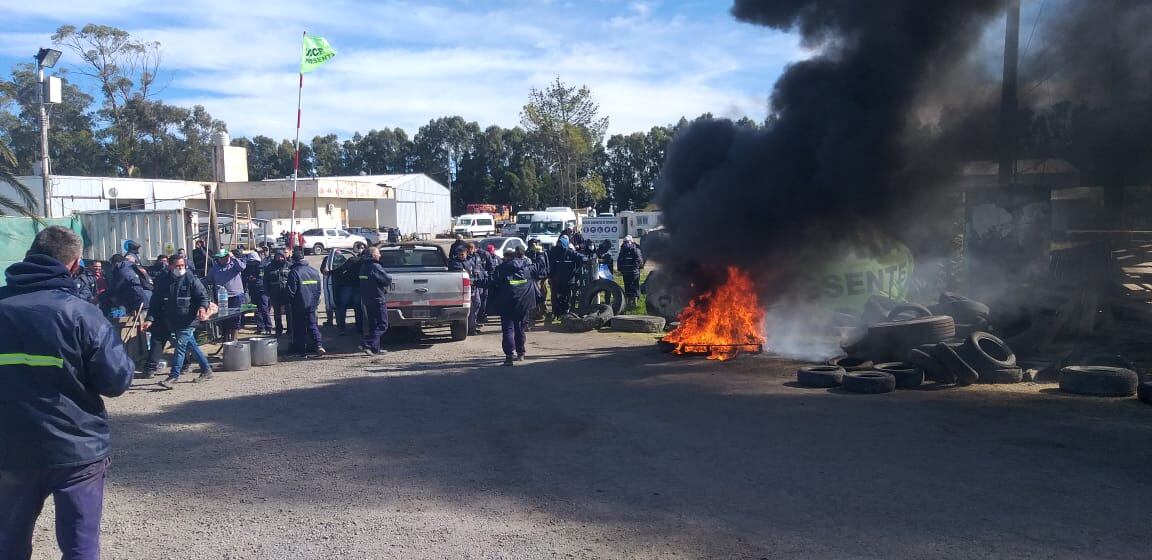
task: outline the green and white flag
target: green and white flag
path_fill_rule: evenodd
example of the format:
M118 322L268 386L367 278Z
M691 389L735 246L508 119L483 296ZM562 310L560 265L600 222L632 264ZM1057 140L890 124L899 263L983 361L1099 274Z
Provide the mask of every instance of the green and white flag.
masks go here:
M301 66L300 73L306 73L312 71L335 56L336 52L322 36L312 36L304 35L303 40L303 44Z

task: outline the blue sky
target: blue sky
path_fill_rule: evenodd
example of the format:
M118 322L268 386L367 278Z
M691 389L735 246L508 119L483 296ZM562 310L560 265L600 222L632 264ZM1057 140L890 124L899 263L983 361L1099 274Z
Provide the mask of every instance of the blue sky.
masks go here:
M185 106L202 103L214 117L225 120L233 136L263 134L279 139L293 136L301 32L325 36L338 51L337 57L305 78L302 138L333 132L345 138L355 131L401 126L411 134L435 117L457 114L486 125L514 126L531 87L542 87L558 76L567 83L588 85L610 121L610 132L632 132L710 111L718 116L764 118L772 84L787 63L807 56L795 36L737 22L727 13L730 3L721 1L638 1L462 0L394 1L207 0L179 2L162 0L59 0L44 3L0 0L0 67L5 73L17 62L27 61L61 24L97 23L121 27L140 40L160 41L167 86L160 96L165 102ZM60 66L78 63L77 57L66 52Z

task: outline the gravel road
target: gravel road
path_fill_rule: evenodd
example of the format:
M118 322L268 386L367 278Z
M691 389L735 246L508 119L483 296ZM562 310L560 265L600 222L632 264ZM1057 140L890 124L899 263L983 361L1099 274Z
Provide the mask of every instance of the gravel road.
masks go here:
M138 381L127 395L109 401L116 449L108 481L104 528L104 557L111 559L209 559L874 558L878 559L987 558L1146 558L1152 475L1152 408L1136 401L1065 397L1038 385L909 391L871 396L790 387L793 364L763 356L718 363L660 355L644 334L531 332L530 359L512 368L501 368L498 333L489 332L457 344L442 338L397 347L383 357L357 356L351 336L327 343L329 350L349 354L233 373L222 372L209 384L181 383L174 391L156 391L155 381ZM56 558L50 505L37 526L35 559Z

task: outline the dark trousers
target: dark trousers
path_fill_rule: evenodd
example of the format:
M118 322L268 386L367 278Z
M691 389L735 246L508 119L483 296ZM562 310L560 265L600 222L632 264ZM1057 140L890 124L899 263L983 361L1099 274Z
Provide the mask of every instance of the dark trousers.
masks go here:
M292 306L291 310L292 340L292 350L296 353L301 354L324 346L315 309Z
M364 333L364 324L360 302L360 295L358 286L338 286L333 288L335 315L335 322L338 329L342 332L346 329L347 315L347 310L352 310L355 318L356 326L358 332Z
M364 330L362 345L367 347L375 351L379 351L382 337L387 331L389 327L386 302L365 301L365 312L366 324Z
M469 315L468 327L470 332L475 331L479 324L485 298L486 289L480 288L474 288L471 295L471 305Z
M627 271L621 271L624 283L624 293L626 297L635 299L639 297L640 289L640 270L629 270Z
M148 354L145 365L145 371L154 371L158 369L158 363L162 357L165 346L171 340L172 334L167 328L154 323L152 327L148 331L151 336Z
M225 340L235 340L235 333L242 325L243 316L238 314L236 318L224 320L219 323L221 332ZM228 297L228 307L231 309L239 309L246 301L246 294L239 294L237 295Z
M488 290L483 288L477 288L473 287L474 292L479 290L479 299L480 305L477 314L477 318L480 323L486 322L488 317L487 307L488 303Z
M100 555L100 530L107 459L79 467L9 471L0 470L0 560L24 560L31 557L33 533L36 521L48 496L53 496L56 512L56 538L64 560L97 560Z
M287 324L287 331L291 334L291 316L288 304L274 300L271 301L275 328L275 332L276 336L280 336L285 332L282 317Z
M571 291L571 285L570 281L561 282L556 280L551 280L552 296L552 312L554 316L558 318L568 313L569 311Z
M506 316L501 316L502 342L502 348L506 356L511 356L514 354L525 354L526 334L526 328L527 318L519 316L514 317Z
M272 332L273 324L271 317L271 306L269 297L264 293L258 292L254 292L250 294L257 307L255 317L256 326L258 332Z

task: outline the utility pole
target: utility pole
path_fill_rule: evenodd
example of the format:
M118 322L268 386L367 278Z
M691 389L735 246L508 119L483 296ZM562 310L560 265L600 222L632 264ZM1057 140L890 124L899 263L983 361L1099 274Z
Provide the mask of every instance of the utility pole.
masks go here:
M206 249L209 257L205 259L206 265L206 269L202 272L206 277L207 273L207 265L212 261L212 257L219 249L219 243L217 238L218 226L218 217L216 201L214 195L215 183L203 183L208 208L209 228L206 243Z
M1020 0L1009 0L1007 10L1001 112L1001 155L999 165L999 184L1009 185L1015 182L1016 161L1018 93L1018 58L1021 5Z
M40 125L41 163L43 206L43 213L45 218L52 218L51 187L50 176L51 172L48 142L49 118L45 96L45 90L46 86L43 63L38 59L37 65L38 73L38 98Z

